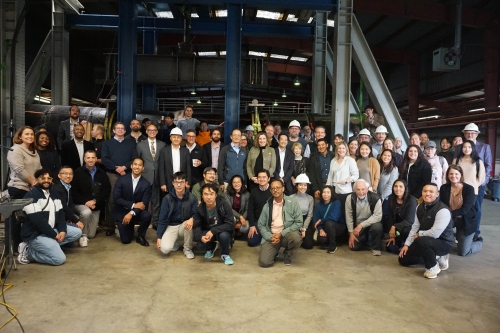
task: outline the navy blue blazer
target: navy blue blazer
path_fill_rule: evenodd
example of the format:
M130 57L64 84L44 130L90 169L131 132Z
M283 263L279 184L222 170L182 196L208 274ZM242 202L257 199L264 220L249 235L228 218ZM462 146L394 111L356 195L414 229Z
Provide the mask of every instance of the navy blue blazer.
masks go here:
M118 179L114 187L113 191L114 207L112 213L112 217L116 220L122 221L125 215L131 211L132 205L138 202L143 202L147 210L152 193L151 185L149 181L147 181L145 177L141 176L134 192L133 193L132 174L126 174ZM142 211L136 208L134 211L137 215Z

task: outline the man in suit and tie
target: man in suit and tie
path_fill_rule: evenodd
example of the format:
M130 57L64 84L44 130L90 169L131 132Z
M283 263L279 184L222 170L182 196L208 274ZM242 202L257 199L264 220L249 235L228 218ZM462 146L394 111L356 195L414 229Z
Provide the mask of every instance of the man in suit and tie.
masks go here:
M275 148L276 156L276 167L274 173L274 178L279 179L283 182L285 189L285 195L291 195L293 191L293 187L291 179L293 175L294 167L294 156L291 150L287 149L288 142L288 138L286 134L282 133L278 137L278 142L279 146Z
M210 167L217 169L218 167L218 159L220 152L221 148L225 146L224 145L221 140L221 132L217 129L213 129L211 135L211 139L212 141L204 145L203 148L205 150L208 161L208 166L212 166Z
M78 124L73 127L74 139L64 142L61 147L61 164L63 165L70 166L74 170L80 167L84 164L84 152L90 150L94 150L94 145L90 142L84 140L85 130L83 125Z
M146 132L148 139L138 143L137 146L137 155L144 160L144 170L142 174L152 185L151 208L152 219L151 222L155 230L157 227L160 209L160 196L159 173L159 167L158 163L159 159L159 154L167 145L163 142L156 139L158 132L156 125L151 124L146 128Z
M145 237L151 221L151 215L147 209L151 196L151 184L145 178L141 176L144 169L144 161L138 157L133 160L131 167L131 173L120 177L115 184L113 191L114 207L112 212L112 216L119 229L120 239L123 244L127 244L131 243L134 233L134 227L135 223L139 222L138 235L135 241L143 246L150 246Z
M188 188L192 185L191 178L191 167L192 163L189 151L186 147L181 147L180 144L182 140L182 131L178 128L174 128L171 132L170 137L172 144L166 147L160 152L159 161L159 177L160 187L163 192L168 192L173 185L173 175L177 172L182 171L186 173L187 177Z
M63 143L73 139L73 130L74 125L79 124L85 125L85 121L81 121L79 118L80 114L80 110L78 106L72 105L69 110L70 118L66 120L61 122L58 130L57 141L59 149L61 149Z

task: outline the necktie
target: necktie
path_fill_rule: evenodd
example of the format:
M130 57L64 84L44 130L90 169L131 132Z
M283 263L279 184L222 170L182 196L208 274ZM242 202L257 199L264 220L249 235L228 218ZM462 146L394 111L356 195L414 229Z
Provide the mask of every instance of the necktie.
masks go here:
M154 160L156 154L154 145L154 141L152 142L151 143L151 153Z

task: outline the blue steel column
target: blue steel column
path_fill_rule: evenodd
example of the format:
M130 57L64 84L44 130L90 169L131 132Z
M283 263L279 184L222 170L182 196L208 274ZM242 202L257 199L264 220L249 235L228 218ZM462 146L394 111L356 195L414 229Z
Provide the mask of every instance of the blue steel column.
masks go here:
M226 78L225 107L224 142L229 143L232 130L239 127L240 105L240 93L241 49L241 38L242 34L241 29L242 24L241 15L242 5L230 4L227 7L226 49Z
M136 65L137 43L137 9L135 1L125 0L119 0L119 7L118 56L118 83L117 106L117 117L118 121L124 122L127 128L131 120L135 118L136 112L136 99L137 95L136 80Z
M146 111L156 110L156 85L152 84L142 84L142 110L148 110ZM157 55L157 37L156 30L152 29L150 30L145 30L143 33L143 54ZM146 24L150 25L150 28L154 28L154 24L149 24L148 23L154 23L154 21L148 21Z

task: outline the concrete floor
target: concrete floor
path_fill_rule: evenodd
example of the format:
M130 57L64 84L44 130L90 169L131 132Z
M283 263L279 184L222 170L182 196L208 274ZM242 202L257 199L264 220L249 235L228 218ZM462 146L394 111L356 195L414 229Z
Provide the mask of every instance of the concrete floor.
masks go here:
M385 253L380 257L374 257L367 251L354 253L344 243L333 256L319 249L297 251L291 267L284 266L281 260L271 269L262 269L257 266L258 248L249 248L242 242L237 242L231 254L235 262L234 266L226 267L217 256L207 262L199 252L194 260L186 260L181 250L166 258L153 246L144 248L135 243L123 246L116 237L106 237L102 232L84 249L76 247L67 251L67 262L58 268L36 264L22 265L10 274L9 281L15 286L6 292L7 302L17 309L26 332L47 333L72 332L253 332L500 332L500 290L499 286L500 232L500 204L485 200L482 233L485 241L483 251L465 259L452 253L449 269L433 280L423 278L424 268L405 268L398 265L396 256ZM14 320L4 328L2 332L21 332ZM0 308L0 323L8 319L8 312ZM154 231L149 229L147 237L152 244L155 237Z

